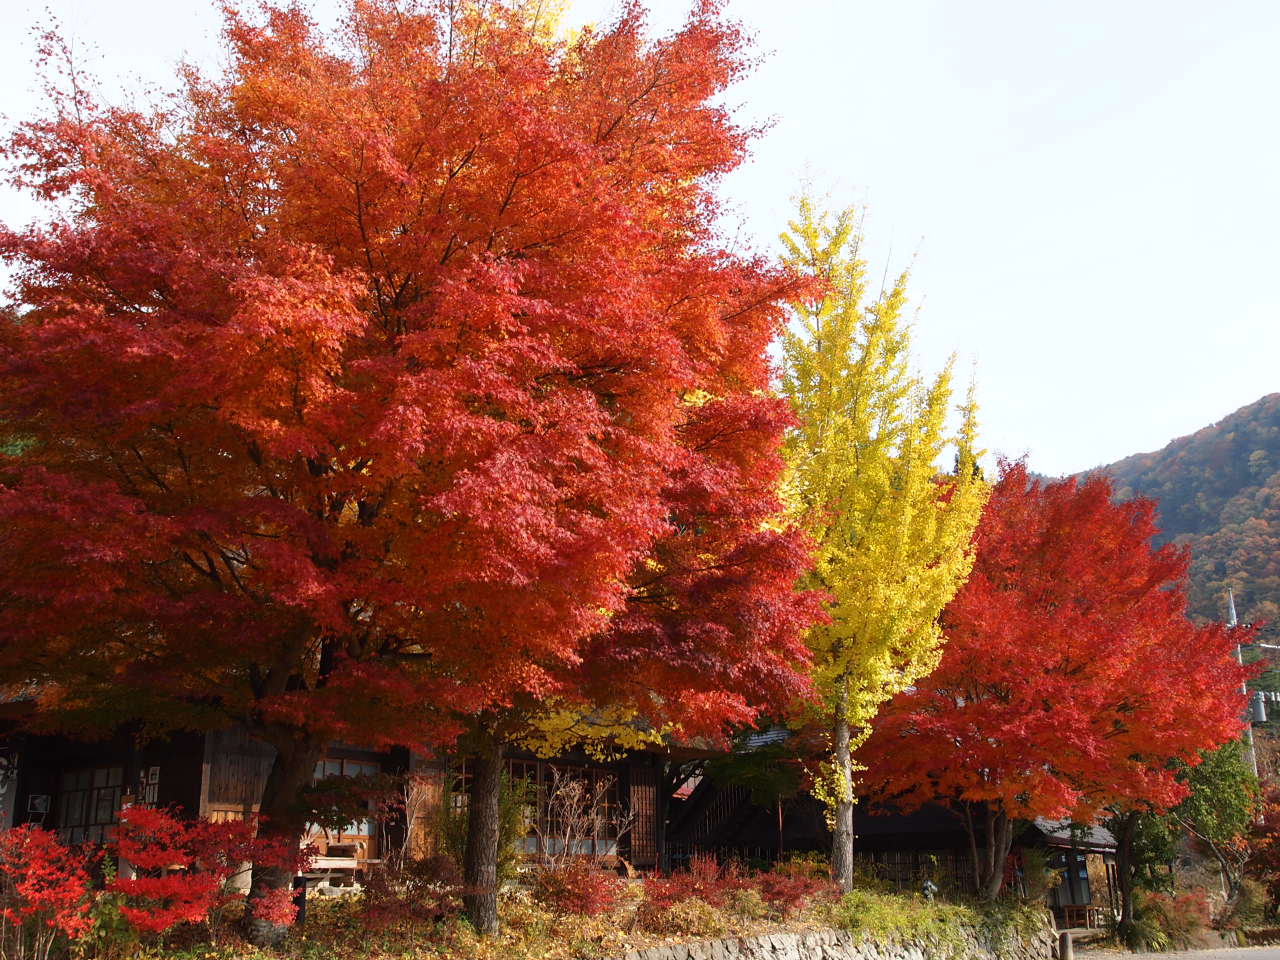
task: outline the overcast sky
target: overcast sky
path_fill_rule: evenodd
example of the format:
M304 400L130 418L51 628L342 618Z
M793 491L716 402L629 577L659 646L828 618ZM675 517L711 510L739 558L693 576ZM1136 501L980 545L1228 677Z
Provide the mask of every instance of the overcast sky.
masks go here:
M729 0L727 10L753 32L765 61L729 96L743 122L774 121L747 165L723 184L732 229L757 250L774 250L794 192L805 177L837 205L865 204L873 273L913 264L917 357L926 371L956 352L963 372L976 365L985 446L1010 455L1028 454L1032 468L1049 475L1073 472L1163 445L1280 388L1280 128L1276 100L1280 85L1280 4L1270 0L1193 3L1186 0L875 0ZM11 123L35 108L30 30L53 11L111 97L143 81L167 87L177 58L216 63L219 16L205 0L5 0L5 29L0 30L0 110ZM0 188L0 220L24 223L37 213L29 201ZM653 0L653 29L668 30L682 19L684 0ZM608 21L614 0L576 0L573 20ZM340 0L316 0L317 16L329 19Z

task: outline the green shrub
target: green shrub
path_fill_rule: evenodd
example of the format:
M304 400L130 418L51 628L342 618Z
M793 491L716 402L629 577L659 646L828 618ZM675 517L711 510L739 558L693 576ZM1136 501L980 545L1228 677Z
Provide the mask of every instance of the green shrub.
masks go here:
M1230 915L1226 920L1226 925L1243 928L1261 926L1265 921L1272 902L1266 886L1256 879L1246 878L1242 882L1239 894Z
M868 890L888 894L896 894L896 886L884 877L880 866L870 859L862 856L855 856L853 865L852 885L855 890Z
M132 956L141 947L138 932L119 909L126 901L125 895L109 890L117 876L117 862L107 855L102 862L102 889L94 898L88 911L93 924L78 946L81 954L103 960ZM210 935L215 944L219 938L220 927L210 922Z
M1117 940L1131 950L1157 952L1200 945L1202 935L1209 925L1209 906L1204 890L1196 890L1176 896L1157 892L1137 890L1134 896L1134 918L1130 925L1117 925L1115 935Z
M530 810L534 802L531 785L522 778L512 779L504 771L501 781L499 807L499 827L498 880L500 884L515 878L522 858L521 844L528 832ZM445 853L455 861L459 870L463 869L468 822L467 802L458 803L446 777L446 787L436 817L436 832Z
M792 853L783 864L776 865L775 872L796 876L803 876L818 880L830 879L831 873L829 858L818 852Z
M753 887L747 887L730 892L725 903L726 908L735 918L748 922L754 922L762 920L769 916L771 910L759 890Z
M1047 849L1036 847L1028 847L1021 850L1025 890L1022 898L1025 902L1043 904L1048 893L1063 881L1062 872L1053 866L1051 855Z
M1114 937L1121 945L1135 952L1160 952L1170 949L1171 945L1170 939L1160 926L1157 918L1138 909L1135 901L1135 906L1133 920L1128 924L1121 923L1116 926Z
M983 907L980 924L981 939L997 953L1002 952L999 948L1026 941L1047 928L1047 911L1042 901L1034 902L1021 902L1000 901Z
M936 941L943 956L959 957L965 952L965 934L978 932L981 921L980 915L971 908L952 904L930 903L919 898L888 894L867 890L854 890L843 897L833 911L835 922L848 931L873 939L893 942L914 941Z
M854 934L881 941L896 942L914 941L935 944L936 955L955 960L968 955L970 939L976 939L991 946L998 952L1000 947L1025 940L1045 928L1044 906L1000 903L980 907L925 901L922 897L887 894L871 890L855 890L842 898L832 911L833 922Z

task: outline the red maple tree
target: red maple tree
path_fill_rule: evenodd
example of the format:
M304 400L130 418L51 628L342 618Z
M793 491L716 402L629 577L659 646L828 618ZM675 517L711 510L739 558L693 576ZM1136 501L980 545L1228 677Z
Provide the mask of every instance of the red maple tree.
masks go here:
M873 794L909 806L931 801L947 802L966 819L978 890L989 898L998 894L1017 821L1046 817L1089 823L1105 805L1165 809L1186 795L1171 761L1195 764L1201 751L1218 745L1241 731L1244 701L1240 691L1245 674L1232 655L1240 634L1218 624L1196 626L1185 616L1186 553L1171 545L1155 548L1154 503L1140 499L1118 504L1105 477L1047 482L1029 477L1023 463L1005 464L976 533L977 559L969 580L943 614L947 640L938 670L883 710L863 754Z
M261 23L228 12L226 72L209 78L187 69L175 98L145 110L100 105L80 82L52 89L48 116L22 125L4 146L13 182L65 211L42 225L0 231L0 255L17 270L14 321L0 329L0 422L13 440L0 463L0 682L35 684L44 721L100 727L130 720L168 729L238 722L276 749L261 806L270 830L301 832L296 798L329 741L421 745L467 734L480 743L474 815L487 851L496 841L497 726L540 703L622 706L691 734L713 734L804 693L802 636L814 604L792 586L808 561L800 534L772 526L786 404L770 396L767 351L793 278L722 248L715 233L714 180L741 160L748 137L713 100L743 69L743 38L705 1L674 36L648 43L641 9L630 5L615 25L562 43L544 35L520 1L406 8L390 0L359 0L335 37L321 32L297 6L264 7ZM468 875L481 928L494 924L492 850ZM280 870L256 871L254 898L287 882Z

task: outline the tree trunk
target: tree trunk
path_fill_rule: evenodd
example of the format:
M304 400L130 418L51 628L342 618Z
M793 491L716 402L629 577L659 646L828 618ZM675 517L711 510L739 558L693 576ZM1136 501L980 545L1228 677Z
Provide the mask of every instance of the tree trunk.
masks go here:
M292 743L276 744L276 753L264 788L260 806L259 836L285 838L286 845L299 846L305 829L304 816L297 804L300 793L311 782L317 762L324 756L324 744L307 741L296 741ZM294 873L293 867L277 864L254 864L245 915L245 933L251 944L262 947L278 947L288 931L288 925L280 922L278 916L258 916L263 907L285 895L278 892L291 890Z
M1006 814L987 808L985 838L980 852L978 847L974 820L970 807L965 807L965 826L974 860L974 875L976 892L980 899L990 903L998 897L1004 882L1004 868L1011 849L1013 834L1013 825Z
M1228 915L1233 911L1240 896L1243 882L1243 863L1238 868L1230 862L1217 843L1210 842L1205 843L1219 864L1225 900L1224 905L1224 914Z
M985 892L985 898L989 903L997 898L1004 884L1005 868L1011 849L1013 837L1013 824L1006 814L1001 812L989 818L992 835L988 842L991 849L991 871Z
M1136 866L1133 862L1133 845L1136 835L1139 815L1138 811L1130 811L1124 817L1117 843L1116 858L1117 876L1120 899L1120 915L1117 932L1122 943L1134 947L1130 941L1134 927L1134 910L1133 893L1136 876Z
M846 717L847 687L842 686L833 733L834 762L837 794L836 798L831 860L833 877L842 892L848 893L853 887L853 839L852 761L850 750L850 728Z
M487 936L498 931L497 897L497 871L499 847L499 817L502 762L502 747L492 736L480 736L473 759L474 766L469 795L466 845L464 857L464 903L467 915L477 932Z

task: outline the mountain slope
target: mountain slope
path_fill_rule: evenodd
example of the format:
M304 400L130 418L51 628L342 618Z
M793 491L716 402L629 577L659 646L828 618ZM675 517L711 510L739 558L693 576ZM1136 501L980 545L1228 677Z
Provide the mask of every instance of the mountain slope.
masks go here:
M1242 621L1269 621L1265 632L1273 641L1280 636L1280 394L1272 394L1189 436L1176 439L1160 451L1135 455L1099 469L1113 477L1118 498L1142 495L1158 500L1160 523L1166 538L1192 549L1190 602L1192 614L1207 619L1224 619L1226 588L1232 587Z

